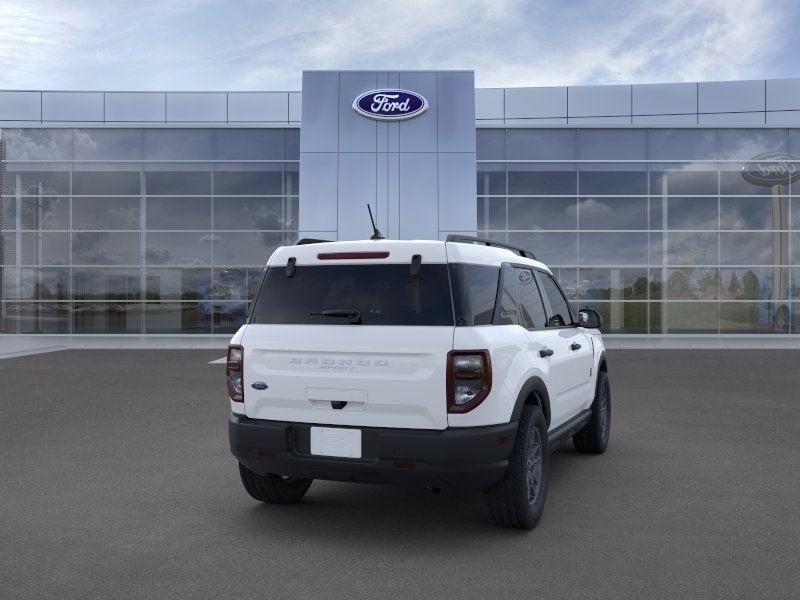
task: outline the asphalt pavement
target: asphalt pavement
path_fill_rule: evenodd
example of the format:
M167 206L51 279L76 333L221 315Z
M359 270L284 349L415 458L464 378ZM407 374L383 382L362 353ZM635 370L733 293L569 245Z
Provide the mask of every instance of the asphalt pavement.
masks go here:
M223 364L207 364L222 353L210 350L74 350L0 360L0 599L143 598L492 598L715 598L770 599L797 598L800 581L800 351L618 350L609 352L612 393L612 438L606 455L585 457L566 447L553 455L548 500L541 524L531 532L501 529L488 522L480 498L396 487L315 482L302 503L289 507L260 505L245 494L228 448Z

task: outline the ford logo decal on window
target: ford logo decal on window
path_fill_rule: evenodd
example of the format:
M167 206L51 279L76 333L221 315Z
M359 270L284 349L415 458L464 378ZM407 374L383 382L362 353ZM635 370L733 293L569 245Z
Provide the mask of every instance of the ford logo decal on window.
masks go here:
M391 121L407 119L420 115L428 109L428 101L422 96L410 91L398 89L380 89L363 93L355 99L352 106L355 111L364 116L373 119Z
M800 156L784 152L769 152L752 157L742 168L742 177L752 184L762 186L787 185L800 179Z

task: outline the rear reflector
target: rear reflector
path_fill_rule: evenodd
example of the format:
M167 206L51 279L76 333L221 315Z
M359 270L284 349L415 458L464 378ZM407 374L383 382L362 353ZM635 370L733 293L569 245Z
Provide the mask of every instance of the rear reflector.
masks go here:
M390 253L388 252L334 252L330 253L318 253L316 257L320 260L331 260L354 259L381 259L388 258Z

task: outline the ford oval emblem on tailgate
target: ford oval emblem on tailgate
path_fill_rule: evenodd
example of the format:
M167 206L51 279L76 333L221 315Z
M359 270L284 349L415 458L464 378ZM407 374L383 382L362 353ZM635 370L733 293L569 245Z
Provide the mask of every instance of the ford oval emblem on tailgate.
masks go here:
M269 386L265 383L260 381L256 381L251 384L251 387L257 390L266 390Z

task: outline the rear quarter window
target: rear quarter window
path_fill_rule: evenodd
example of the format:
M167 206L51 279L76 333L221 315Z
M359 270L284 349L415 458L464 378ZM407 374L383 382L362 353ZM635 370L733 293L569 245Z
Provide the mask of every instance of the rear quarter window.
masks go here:
M422 264L419 272L412 276L410 264L329 265L297 265L293 277L287 277L285 267L269 267L253 308L250 322L256 324L288 324L351 325L351 320L347 318L324 316L318 313L328 310L358 310L363 325L452 326L454 321L447 264Z
M456 324L461 326L492 325L496 299L499 275L499 267L480 265L456 263L451 263L450 268Z

